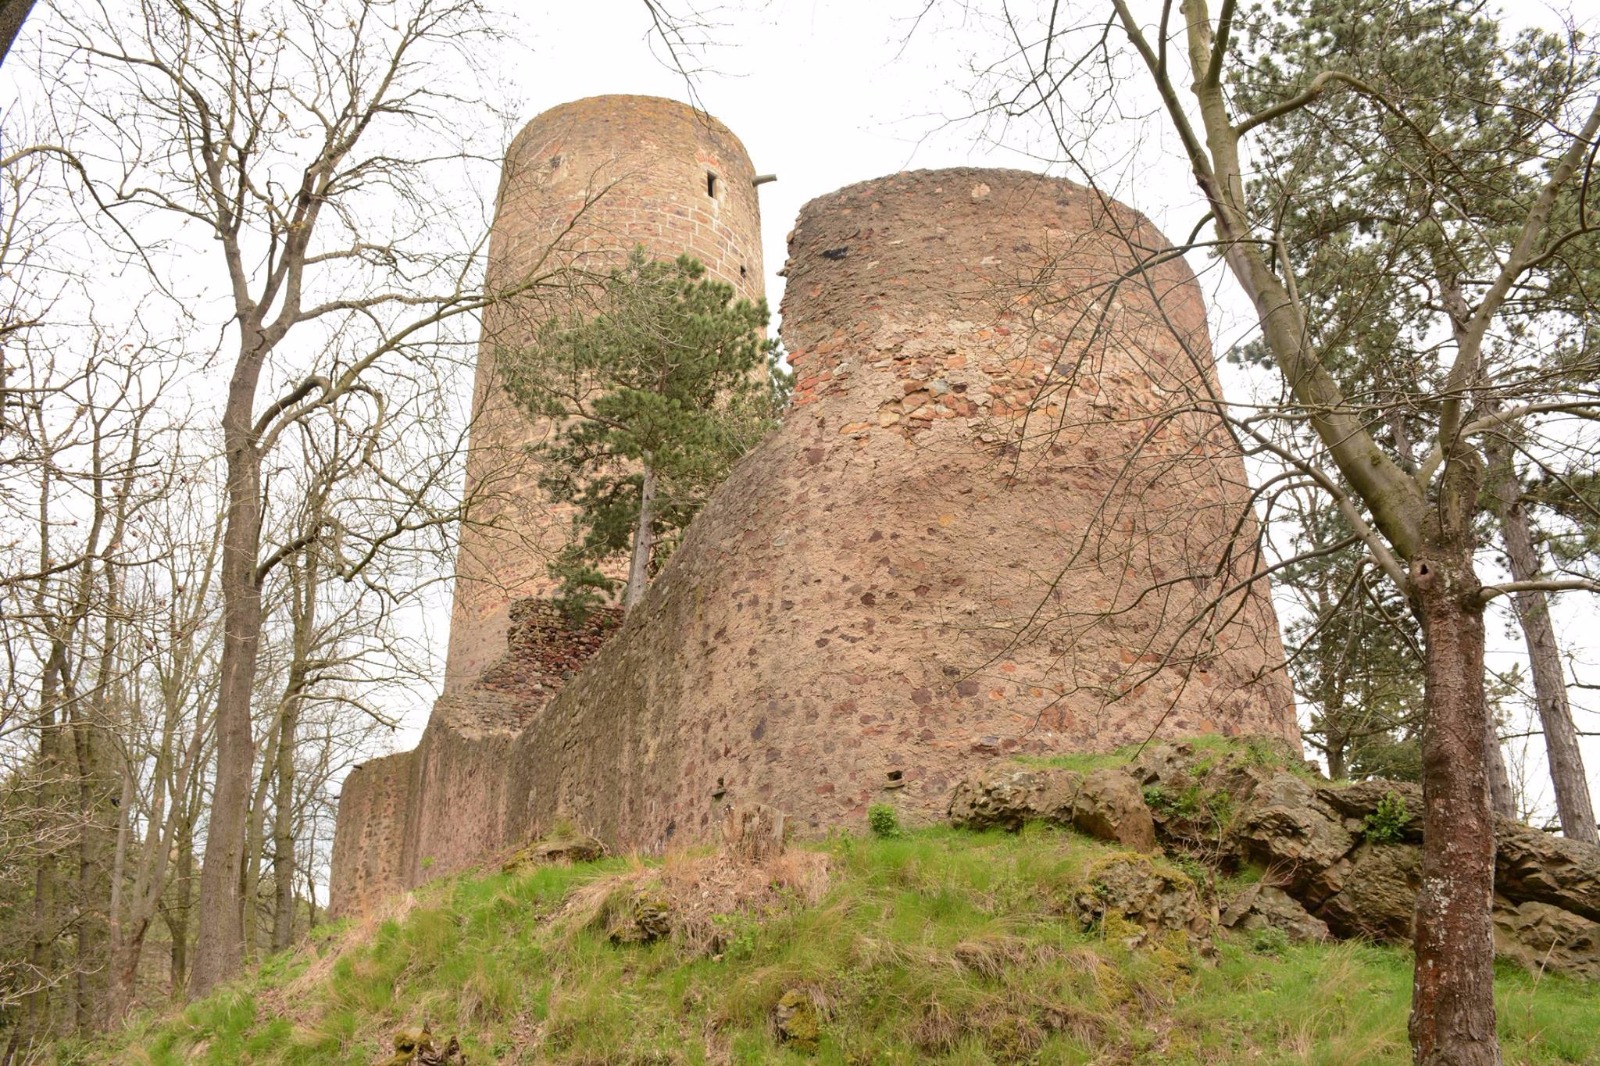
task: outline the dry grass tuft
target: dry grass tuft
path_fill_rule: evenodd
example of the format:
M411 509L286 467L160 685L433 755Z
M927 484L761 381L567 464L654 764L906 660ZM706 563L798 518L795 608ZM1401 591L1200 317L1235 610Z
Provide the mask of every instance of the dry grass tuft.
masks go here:
M796 909L818 905L830 885L828 856L817 852L790 851L762 862L746 862L726 851L714 854L672 853L658 867L647 866L635 857L627 871L584 884L570 893L557 921L570 931L598 928L617 940L657 939L663 931L690 956L718 954L726 944L730 917L742 917L759 922Z

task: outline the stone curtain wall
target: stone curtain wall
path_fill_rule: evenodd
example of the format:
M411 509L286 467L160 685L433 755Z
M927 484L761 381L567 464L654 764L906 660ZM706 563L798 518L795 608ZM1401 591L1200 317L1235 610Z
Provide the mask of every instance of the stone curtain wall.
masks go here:
M1299 739L1268 591L1245 581L1252 528L1241 456L1210 417L1216 384L1197 284L1178 258L1141 274L1130 250L1166 247L1140 216L1069 183L1011 171L957 170L903 174L851 187L806 205L791 240L783 334L801 381L785 425L735 468L634 614L553 700L528 697L522 725L458 745L441 733L468 730L467 712L435 718L425 741L498 778L481 796L498 810L468 808L465 794L419 796L395 834L406 841L498 827L480 854L514 846L567 818L618 847L653 851L710 837L723 804L761 800L781 808L801 834L862 824L868 804L889 800L914 824L941 816L956 781L1006 754L1104 750L1149 737L1215 732ZM393 888L430 875L413 865ZM461 699L510 699L479 687Z
M335 917L367 910L384 896L411 884L410 871L403 869L402 849L408 821L406 807L413 793L413 767L416 751L398 753L354 767L345 777L339 798L335 838L330 863L330 913Z
M544 439L552 427L529 422L512 404L498 381L495 353L501 346L521 347L549 317L583 308L592 282L642 243L656 257L674 258L686 251L703 261L711 275L734 285L739 296L756 301L764 294L758 204L752 164L739 140L718 121L672 100L633 96L603 96L568 103L539 115L522 130L508 150L490 247L488 285L506 287L533 273L562 269L524 297L486 313L478 360L466 488L470 519L462 528L446 675L446 690L474 682L485 667L504 652L510 603L552 591L545 563L563 545L570 514L549 504L537 488L538 469L525 454L525 444Z

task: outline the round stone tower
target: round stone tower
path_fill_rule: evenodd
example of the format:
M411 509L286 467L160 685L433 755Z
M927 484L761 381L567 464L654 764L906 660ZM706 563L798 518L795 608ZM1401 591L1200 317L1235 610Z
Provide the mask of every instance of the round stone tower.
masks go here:
M960 169L899 174L849 187L806 204L790 238L782 331L798 386L781 428L735 466L625 624L519 736L505 760L508 839L528 839L566 817L619 846L658 850L712 836L723 804L763 801L783 810L800 833L861 824L871 803L891 802L916 823L941 818L958 781L1010 756L1103 752L1153 737L1248 735L1299 741L1274 610L1254 552L1253 498L1240 452L1216 415L1219 398L1200 289L1180 255L1139 214L1074 183L1016 171Z
M447 663L446 690L469 683L505 652L509 605L516 599L549 593L546 562L562 545L569 516L544 500L526 446L549 434L551 426L531 421L512 405L497 376L495 350L527 343L538 326L582 298L584 280L615 266L638 244L655 257L672 258L686 252L703 261L710 275L732 284L740 297L756 300L764 294L755 173L742 144L722 123L680 102L642 96L601 96L563 104L536 117L516 137L507 152L490 246L487 282L490 289L527 285L527 293L486 313L479 351L466 482L468 521L463 524Z

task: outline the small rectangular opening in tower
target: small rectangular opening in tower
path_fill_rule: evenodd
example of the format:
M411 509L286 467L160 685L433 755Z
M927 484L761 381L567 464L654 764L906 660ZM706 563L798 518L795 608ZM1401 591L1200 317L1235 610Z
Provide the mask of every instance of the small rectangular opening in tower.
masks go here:
M714 172L708 171L706 175L706 186L707 196L716 197L718 179Z

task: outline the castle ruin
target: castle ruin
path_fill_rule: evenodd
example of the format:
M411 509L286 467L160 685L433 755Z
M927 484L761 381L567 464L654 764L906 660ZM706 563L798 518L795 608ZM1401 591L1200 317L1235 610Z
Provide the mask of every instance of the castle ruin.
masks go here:
M540 598L548 592L540 554L558 530L520 470L484 530L464 530L447 684L418 748L357 767L345 781L333 859L333 909L347 914L379 896L479 862L569 819L619 848L653 852L709 838L723 804L762 801L783 809L802 834L861 824L870 803L892 801L911 823L938 818L959 778L1010 755L1102 751L1155 736L1249 734L1299 740L1275 616L1254 556L1250 493L1239 451L1214 414L1219 397L1199 287L1185 264L1139 214L1071 182L1004 169L907 172L849 187L806 204L790 238L781 332L798 379L792 410L715 494L642 602L613 634L605 621L574 631ZM491 282L564 241L568 256L602 260L638 242L664 257L688 250L746 296L761 293L754 173L738 141L717 122L670 101L608 96L562 106L535 119L510 148L491 254ZM493 384L492 347L527 327L506 310L486 323L468 490L542 428L518 421Z

